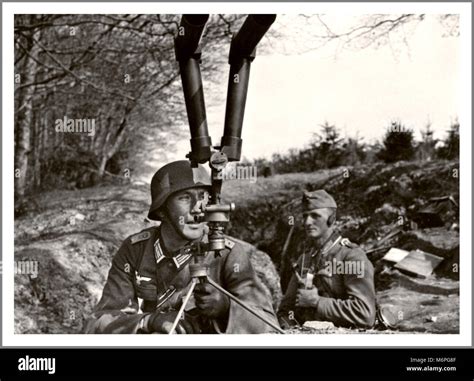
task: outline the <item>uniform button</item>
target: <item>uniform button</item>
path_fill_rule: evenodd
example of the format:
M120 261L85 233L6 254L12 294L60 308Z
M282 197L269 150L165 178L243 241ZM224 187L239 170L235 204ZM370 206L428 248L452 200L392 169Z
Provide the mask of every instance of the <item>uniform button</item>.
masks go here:
M169 288L170 290L174 290L175 288L175 286L174 285L170 285Z

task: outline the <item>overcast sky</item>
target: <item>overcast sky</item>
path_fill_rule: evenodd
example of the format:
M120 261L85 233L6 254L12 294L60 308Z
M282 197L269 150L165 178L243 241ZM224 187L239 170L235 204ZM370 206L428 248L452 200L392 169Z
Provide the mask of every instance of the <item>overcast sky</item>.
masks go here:
M251 159L264 156L269 158L273 152L285 153L289 148L303 148L314 132L319 132L319 125L326 121L337 126L344 135L353 136L357 134L367 142L371 142L382 137L391 120L399 119L408 127L414 128L419 138L419 130L430 120L437 138L443 138L452 120L458 115L459 69L459 38L442 36L445 31L433 17L428 17L416 27L413 33L407 35L408 46L401 44L401 39L393 38L393 44L374 49L340 51L335 55L334 45L301 54L291 53L291 44L297 45L294 36L308 36L312 34L284 17L279 15L279 24L274 24L290 47L290 53L279 44L275 42L269 54L258 54L252 65L243 132L243 156ZM209 127L214 144L218 144L222 133L225 110L225 100L206 97ZM176 158L182 158L189 150L189 140L179 143ZM227 73L218 87L222 95L226 93ZM339 23L349 23L351 18L347 18ZM330 19L333 25L338 19Z

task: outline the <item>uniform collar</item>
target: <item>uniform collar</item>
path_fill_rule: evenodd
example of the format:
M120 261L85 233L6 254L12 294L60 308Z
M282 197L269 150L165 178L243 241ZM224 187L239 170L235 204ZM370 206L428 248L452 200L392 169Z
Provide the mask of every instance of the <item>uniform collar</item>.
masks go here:
M192 257L192 250L190 246L186 246L171 255L165 255L164 250L159 237L154 244L154 252L155 260L157 265L166 258L172 260L178 270L185 265Z
M334 231L329 237L323 244L321 248L313 253L310 257L315 257L320 254L324 255L328 253L341 239L342 238L340 234L337 230L334 230Z
M166 249L162 241L161 235L161 231L160 231L154 243L154 253L156 264L158 264L166 258L172 260L178 270L187 264L193 255L194 245L197 241L187 243L187 244L178 250L171 252ZM208 239L207 235L204 235L200 242L207 243Z

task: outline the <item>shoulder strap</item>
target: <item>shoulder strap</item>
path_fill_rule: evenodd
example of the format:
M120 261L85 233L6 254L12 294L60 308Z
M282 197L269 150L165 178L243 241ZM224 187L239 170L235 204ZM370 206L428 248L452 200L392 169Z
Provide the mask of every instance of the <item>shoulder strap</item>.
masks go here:
M131 244L133 245L140 242L147 240L151 237L151 232L148 230L143 230L145 231L141 231L141 232L131 236L130 239Z

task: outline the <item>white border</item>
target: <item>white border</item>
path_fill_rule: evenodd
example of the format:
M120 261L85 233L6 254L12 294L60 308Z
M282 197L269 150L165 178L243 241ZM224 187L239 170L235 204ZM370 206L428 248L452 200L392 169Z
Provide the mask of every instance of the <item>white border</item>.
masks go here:
M471 3L466 3L3 3L3 156L3 279L2 307L3 311L3 345L8 346L148 346L234 346L238 347L259 346L305 346L309 347L354 346L471 346L471 340L471 143ZM372 335L368 334L290 335L176 335L172 336L162 335L68 335L64 334L24 335L14 335L14 285L13 268L14 246L13 158L14 152L14 112L13 17L15 13L47 13L51 14L60 13L108 13L112 14L133 13L275 13L279 14L316 13L337 12L346 14L409 12L414 13L461 13L461 40L462 48L460 97L463 101L459 116L461 128L460 192L461 264L460 334L439 335L427 334Z

